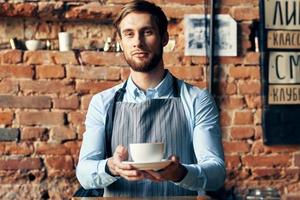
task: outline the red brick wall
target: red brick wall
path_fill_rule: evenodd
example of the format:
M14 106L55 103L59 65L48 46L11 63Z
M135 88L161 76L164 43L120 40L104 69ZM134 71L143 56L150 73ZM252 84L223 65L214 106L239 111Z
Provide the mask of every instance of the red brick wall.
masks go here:
M120 53L108 52L98 52L92 49L101 47L106 37L116 35L110 20L116 15L124 1L114 0L101 1L103 5L87 1L69 1L54 2L0 3L0 43L2 47L0 53L0 199L15 196L21 199L37 199L49 197L53 199L69 198L78 187L74 169L77 163L79 150L84 129L84 121L87 108L92 95L117 84L127 78L129 71ZM226 182L226 188L235 187L242 190L251 187L269 186L278 188L282 194L292 193L300 190L300 155L299 146L265 146L262 141L261 112L262 105L261 94L261 81L259 61L259 53L254 52L250 37L254 21L259 20L258 7L258 0L219 0L216 12L231 15L238 23L238 38L239 56L217 58L216 71L217 102L220 108L221 122L228 175ZM203 57L192 57L184 56L184 50L183 14L205 12L204 0L155 0L164 10L170 19L170 38L176 41L176 47L173 52L166 53L164 57L166 67L176 76L202 88L207 87L207 59ZM33 52L7 49L11 36L23 40L34 38L44 41L50 39L54 50L43 50ZM65 30L73 33L75 51L65 52L57 52L57 35L60 30Z

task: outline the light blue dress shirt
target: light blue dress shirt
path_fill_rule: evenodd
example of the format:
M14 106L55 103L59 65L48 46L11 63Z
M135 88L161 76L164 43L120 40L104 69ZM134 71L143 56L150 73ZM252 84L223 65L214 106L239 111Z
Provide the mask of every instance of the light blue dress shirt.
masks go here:
M187 168L188 172L182 181L173 183L186 189L197 191L200 195L206 190L215 190L222 186L224 182L226 174L221 135L219 124L218 110L212 97L206 90L202 90L198 88L185 83L182 81L178 81L180 95L188 122L189 122L190 134L192 134L194 151L198 163L193 164L182 164ZM104 188L115 181L120 177L113 177L105 172L105 168L107 161L105 158L105 121L108 108L116 91L122 87L123 83L99 93L94 96L91 101L88 110L85 123L86 127L79 156L79 161L76 170L76 175L81 185L86 189L99 188ZM139 103L148 99L159 98L169 98L173 96L172 77L168 72L160 84L153 88L143 91L137 87L130 77L129 77L123 101L126 102Z

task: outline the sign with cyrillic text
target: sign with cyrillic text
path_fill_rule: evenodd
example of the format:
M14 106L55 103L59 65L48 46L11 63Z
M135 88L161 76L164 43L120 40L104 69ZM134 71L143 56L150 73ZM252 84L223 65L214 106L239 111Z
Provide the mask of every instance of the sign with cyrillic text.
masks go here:
M269 61L269 83L274 84L293 84L300 83L300 52L270 52Z
M264 1L265 5L264 9L265 13L265 28L268 29L283 29L296 30L300 30L300 1L298 0L266 0Z
M268 101L269 99L269 104L300 104L300 85L269 85L269 96Z
M287 49L300 49L300 31L269 31L268 34L267 46L268 48Z

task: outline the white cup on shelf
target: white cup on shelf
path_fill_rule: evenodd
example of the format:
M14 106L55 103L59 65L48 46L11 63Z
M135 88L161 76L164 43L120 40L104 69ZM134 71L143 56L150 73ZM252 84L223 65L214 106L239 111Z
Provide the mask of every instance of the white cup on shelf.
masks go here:
M68 32L60 32L58 33L59 43L59 50L62 51L71 51L72 49L72 34Z
M38 40L27 40L26 42L25 40L25 45L27 49L27 50L31 51L35 51L41 49L41 45L42 46L40 41Z

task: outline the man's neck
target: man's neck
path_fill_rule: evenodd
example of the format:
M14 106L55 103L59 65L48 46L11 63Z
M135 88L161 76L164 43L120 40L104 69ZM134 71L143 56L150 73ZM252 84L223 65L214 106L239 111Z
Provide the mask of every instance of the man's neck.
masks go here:
M165 71L163 65L162 66L158 66L150 72L139 72L133 71L131 68L131 77L133 81L141 90L146 91L147 89L156 87L159 83L163 80Z

